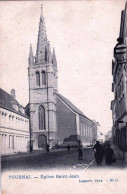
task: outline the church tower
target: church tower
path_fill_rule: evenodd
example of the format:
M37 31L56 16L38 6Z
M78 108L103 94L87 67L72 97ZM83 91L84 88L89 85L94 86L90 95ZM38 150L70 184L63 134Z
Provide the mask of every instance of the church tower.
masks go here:
M45 148L47 142L52 148L57 142L57 135L56 112L56 94L58 90L57 85L57 64L54 47L53 49L53 53L51 53L50 44L50 43L47 38L44 18L43 15L43 9L41 6L41 12L39 24L38 38L37 45L36 54L37 55L33 56L32 46L30 44L30 49L28 61L29 63L28 71L29 81L29 97L30 119L30 124L31 140L31 144L34 150Z

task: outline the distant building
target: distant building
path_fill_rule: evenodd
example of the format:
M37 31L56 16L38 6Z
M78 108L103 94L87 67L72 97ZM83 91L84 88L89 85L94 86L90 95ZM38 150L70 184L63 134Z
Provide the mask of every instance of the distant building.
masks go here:
M105 141L111 143L112 143L112 131L108 131L105 136Z
M58 80L57 60L56 59L55 51L53 48L53 54L50 48L50 44L47 38L44 19L42 11L40 17L38 37L36 54L37 55L33 56L32 46L30 46L28 75L29 77L29 103L26 107L26 112L30 117L30 125L31 131L30 135L31 139L31 145L34 150L45 148L47 142L51 147L58 145L66 144L68 143L72 145L80 143L85 146L86 145L90 145L96 137L96 133L97 127L95 122L88 118L75 106L67 99L58 93L57 79Z
M94 119L93 122L93 137L92 144L95 144L98 139L99 141L99 127L100 125L98 121L97 123Z
M11 91L11 95L4 91L5 90L0 89L0 143L1 153L4 154L10 154L20 152L25 152L29 151L29 138L30 140L29 133L29 119L27 115L25 113L24 107L17 102L16 98L15 91L13 88Z
M114 58L112 62L112 71L113 79L112 88L112 92L114 92L114 99L111 103L112 116L113 122L112 132L113 136L113 141L115 145L119 150L120 154L123 155L124 159L127 159L127 4L126 2L125 11L124 9L121 13L121 21L119 38L117 39L118 43L116 45L114 49Z
M97 135L97 139L100 143L104 143L105 141L105 136L98 128Z

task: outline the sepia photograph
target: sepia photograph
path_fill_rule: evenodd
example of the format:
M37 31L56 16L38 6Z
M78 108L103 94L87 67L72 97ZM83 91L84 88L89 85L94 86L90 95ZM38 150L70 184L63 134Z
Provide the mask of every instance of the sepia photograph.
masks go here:
M52 0L48 1L0 1L0 29L1 33L0 38L0 134L1 172L1 194L17 194L21 193L26 194L91 194L95 193L100 194L104 193L108 194L126 194L127 168L127 4L126 0L86 0L76 1L72 0L56 1Z

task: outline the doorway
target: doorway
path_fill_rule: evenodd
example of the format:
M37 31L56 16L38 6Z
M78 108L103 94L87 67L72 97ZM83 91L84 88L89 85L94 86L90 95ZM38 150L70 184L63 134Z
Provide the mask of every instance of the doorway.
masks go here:
M44 135L39 135L38 138L38 148L46 148L47 141L47 137Z

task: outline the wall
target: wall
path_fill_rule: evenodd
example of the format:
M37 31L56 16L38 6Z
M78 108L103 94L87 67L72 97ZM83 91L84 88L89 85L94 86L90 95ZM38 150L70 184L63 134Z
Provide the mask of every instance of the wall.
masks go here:
M82 145L85 146L91 145L93 142L93 137L94 139L93 135L93 131L95 133L94 129L93 128L93 122L83 117L80 117L80 136Z
M29 151L29 119L25 117L10 111L3 108L0 108L0 140L1 146L0 144L1 149L1 153L4 154L14 153L21 152L25 152Z
M71 111L71 109L64 104L58 96L57 98L56 108L57 122L57 127L58 131L57 133L58 143L62 143L64 139L69 137L71 135L77 135L76 122L76 114Z

